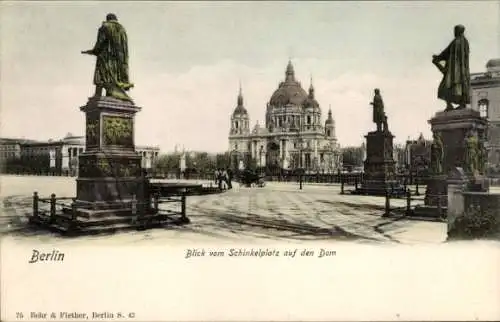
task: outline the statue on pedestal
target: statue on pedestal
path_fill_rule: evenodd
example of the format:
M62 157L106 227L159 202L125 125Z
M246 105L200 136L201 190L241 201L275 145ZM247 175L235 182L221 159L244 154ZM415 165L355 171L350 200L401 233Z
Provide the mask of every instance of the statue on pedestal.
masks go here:
M466 28L462 25L458 25L454 27L454 40L438 55L433 55L432 60L433 64L441 71L443 77L438 89L438 98L446 101L446 111L454 109L452 103L457 104L459 109L464 109L470 102L470 81L469 58L469 43L464 34ZM440 63L444 61L444 66Z
M467 135L464 141L465 148L464 165L464 169L469 173L474 174L479 168L479 143L475 134L471 129Z
M431 147L431 169L433 174L442 174L443 172L444 147L443 144L441 136L437 131L433 135L433 141Z
M478 162L478 169L479 173L484 174L486 173L486 167L488 163L488 152L485 144L485 140L483 139L479 141L479 145L478 149L479 153Z
M377 128L377 132L379 132L383 131L387 132L389 131L387 123L387 117L384 111L384 104L379 89L375 89L374 92L374 96L373 100L374 101L369 104L373 106L373 117L372 119L375 124L376 122Z
M82 52L82 53L96 56L96 65L93 82L96 86L95 96L98 97L102 96L102 90L106 89L106 96L108 96L127 101L132 101L127 92L131 88L134 86L129 80L128 61L128 44L127 35L124 27L119 23L115 14L110 13L106 17L106 21L104 21L98 31L97 40L93 48Z

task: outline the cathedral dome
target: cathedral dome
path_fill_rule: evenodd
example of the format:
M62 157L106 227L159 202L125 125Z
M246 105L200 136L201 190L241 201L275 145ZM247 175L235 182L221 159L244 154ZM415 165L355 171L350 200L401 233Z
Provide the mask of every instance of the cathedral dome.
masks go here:
M301 86L299 82L295 80L295 76L293 66L291 62L289 62L286 70L286 74L285 81L281 83L276 91L272 95L269 103L273 106L283 106L289 104L298 105L298 106L302 105L308 96L305 90Z

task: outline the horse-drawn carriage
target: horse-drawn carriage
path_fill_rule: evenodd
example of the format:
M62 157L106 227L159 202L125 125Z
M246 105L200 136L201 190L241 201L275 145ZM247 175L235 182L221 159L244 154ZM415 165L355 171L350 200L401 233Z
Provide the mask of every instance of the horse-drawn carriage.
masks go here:
M240 175L240 185L243 185L247 187L264 187L265 185L264 177L255 172L248 170L244 170Z

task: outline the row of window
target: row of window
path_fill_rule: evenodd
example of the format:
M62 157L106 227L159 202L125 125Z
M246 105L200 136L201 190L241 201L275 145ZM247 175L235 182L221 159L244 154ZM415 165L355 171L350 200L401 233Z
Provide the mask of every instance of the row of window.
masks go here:
M489 118L489 100L487 99L482 99L478 101L478 106L481 117Z
M13 152L1 152L0 155L1 158L11 158L15 157L20 154L19 153Z

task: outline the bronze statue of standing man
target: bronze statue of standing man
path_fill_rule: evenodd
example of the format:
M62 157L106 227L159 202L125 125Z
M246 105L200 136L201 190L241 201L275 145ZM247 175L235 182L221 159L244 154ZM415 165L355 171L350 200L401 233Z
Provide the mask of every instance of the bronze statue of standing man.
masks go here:
M458 25L454 27L454 40L438 55L433 55L432 63L442 72L443 77L438 89L438 98L446 101L446 110L453 110L453 104L457 104L459 109L466 108L466 105L470 103L470 81L469 58L469 43L464 34L466 28L462 25ZM444 66L440 63L444 61Z
M441 136L438 132L434 132L433 135L433 141L431 147L431 167L432 173L436 175L444 173L443 172L444 147Z
M374 95L373 102L369 103L373 106L373 122L376 123L377 127L377 132L381 132L383 127L383 131L388 131L387 118L384 109L384 103L379 89L375 89L374 91Z
M475 174L476 171L480 170L479 163L479 143L476 135L474 131L470 130L467 135L464 141L465 152L464 161L464 167L466 171L471 174Z
M96 86L95 96L99 97L102 96L102 90L106 89L106 96L114 97L121 100L132 101L127 92L134 85L129 81L128 60L128 41L126 32L124 27L119 23L115 14L110 13L106 17L106 21L104 21L98 31L97 40L92 50L82 51L82 54L96 55L96 66L94 74L94 83Z

